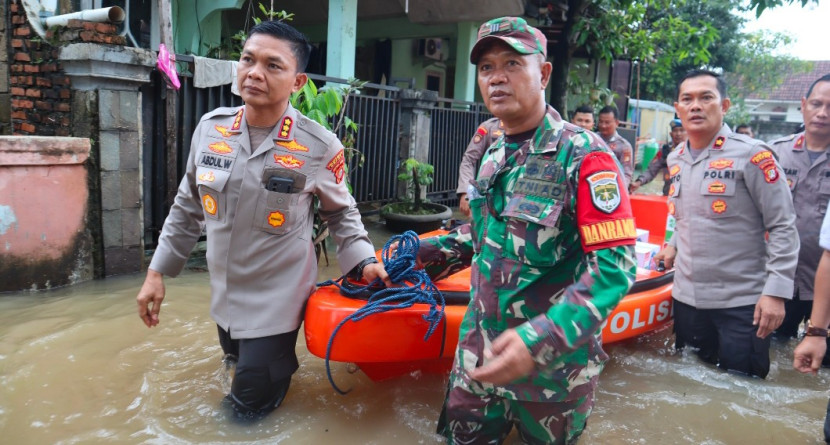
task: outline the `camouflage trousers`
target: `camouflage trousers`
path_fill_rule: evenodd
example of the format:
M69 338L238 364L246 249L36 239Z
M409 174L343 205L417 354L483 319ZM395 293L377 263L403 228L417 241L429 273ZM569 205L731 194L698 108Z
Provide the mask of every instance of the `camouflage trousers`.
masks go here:
M438 423L437 432L445 436L448 444L502 444L515 424L521 443L534 444L575 444L583 431L593 407L593 391L577 400L560 402L535 402L511 400L495 395L481 396L470 392L461 386L452 386L448 391Z

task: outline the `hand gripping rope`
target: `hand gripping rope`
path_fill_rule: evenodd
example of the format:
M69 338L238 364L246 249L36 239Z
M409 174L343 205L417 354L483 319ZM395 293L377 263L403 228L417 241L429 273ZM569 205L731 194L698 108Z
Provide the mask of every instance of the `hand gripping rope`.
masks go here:
M328 342L325 361L328 380L336 391L341 394L349 392L341 390L333 381L329 363L332 347L336 336L341 327L348 321L357 322L371 315L397 309L408 308L417 303L429 304L429 313L422 316L429 325L423 341L427 341L444 318L445 301L443 294L438 290L424 270L415 268L420 243L417 233L407 230L404 234L392 236L386 243L382 251L382 261L391 281L401 287L385 288L372 294L365 305L341 321L334 330ZM382 285L379 278L364 286L343 286L346 274L335 280L329 280L317 284L318 287L336 285L345 296L354 296L368 291L374 286ZM390 248L395 242L399 242L397 248L390 259ZM441 344L441 356L443 353L443 338ZM446 335L445 328L442 335Z

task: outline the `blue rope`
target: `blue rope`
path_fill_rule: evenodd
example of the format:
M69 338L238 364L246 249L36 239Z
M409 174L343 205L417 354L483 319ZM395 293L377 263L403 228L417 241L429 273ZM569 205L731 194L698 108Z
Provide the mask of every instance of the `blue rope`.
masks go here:
M348 392L340 389L333 380L329 364L332 347L337 333L347 321L357 322L371 315L397 309L408 308L418 303L430 305L430 311L422 317L430 324L423 340L427 341L444 318L445 303L444 296L433 283L424 270L415 268L420 242L417 233L407 230L404 234L392 236L386 243L382 251L382 259L385 269L393 283L400 285L399 287L385 288L372 294L365 305L341 321L333 331L327 346L325 361L328 379L333 388L342 395ZM364 286L353 286L351 290L341 284L347 277L344 275L335 280L328 280L316 285L320 287L334 285L345 295L352 296L365 292L374 286L383 284L378 278ZM396 241L398 245L391 259L389 250ZM441 347L443 354L443 340Z

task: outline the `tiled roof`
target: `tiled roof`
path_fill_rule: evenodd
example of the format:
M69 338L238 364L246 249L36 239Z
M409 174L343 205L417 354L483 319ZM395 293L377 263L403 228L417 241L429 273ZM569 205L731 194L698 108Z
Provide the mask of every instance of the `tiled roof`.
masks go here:
M811 72L794 74L789 75L785 81L768 95L767 100L794 101L800 101L802 97L806 94L808 87L817 79L826 74L830 74L830 60L826 61L813 61L814 67ZM758 95L754 94L747 97L747 99L763 99Z

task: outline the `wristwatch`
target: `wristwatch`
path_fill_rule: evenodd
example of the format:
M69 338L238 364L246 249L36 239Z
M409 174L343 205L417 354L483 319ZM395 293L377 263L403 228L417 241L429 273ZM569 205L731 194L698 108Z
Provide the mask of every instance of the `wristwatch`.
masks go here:
M812 325L811 321L808 320L807 328L805 332L805 336L812 336L823 337L827 338L830 337L830 332L828 329L817 327Z
M378 263L378 260L374 257L368 257L362 261L352 269L350 273L352 279L359 280L363 278L363 270L367 265L371 264Z

